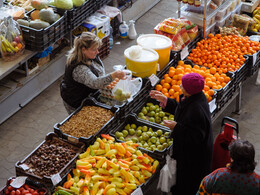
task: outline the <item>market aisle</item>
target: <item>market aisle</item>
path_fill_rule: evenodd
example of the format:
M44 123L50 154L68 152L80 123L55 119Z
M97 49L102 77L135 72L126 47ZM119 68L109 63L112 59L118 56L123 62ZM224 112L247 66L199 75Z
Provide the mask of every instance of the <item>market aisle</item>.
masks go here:
M3 186L9 177L15 175L15 164L18 160L22 160L26 156L38 145L43 141L47 133L53 131L53 125L64 120L67 114L60 97L59 88L60 79L47 89L22 109L0 126L0 170L1 174L0 179L0 186ZM225 113L214 123L214 135L219 131L221 119L226 115L233 117L238 120L240 127L240 137L247 139L255 145L257 154L255 159L260 160L260 132L258 129L260 122L259 118L260 116L260 87L254 85L255 77L254 77L247 80L243 86L242 107L240 116L231 114L234 108L234 104L232 104L227 108ZM136 22L136 29L138 34L153 33L153 27L162 20L170 16L176 16L177 5L176 1L171 1L163 0ZM125 39L114 40L114 46L108 57L103 61L106 67L107 72L112 72L112 66L116 64L126 64L122 53L126 48L137 43L133 40ZM258 164L258 170L260 173L260 168Z

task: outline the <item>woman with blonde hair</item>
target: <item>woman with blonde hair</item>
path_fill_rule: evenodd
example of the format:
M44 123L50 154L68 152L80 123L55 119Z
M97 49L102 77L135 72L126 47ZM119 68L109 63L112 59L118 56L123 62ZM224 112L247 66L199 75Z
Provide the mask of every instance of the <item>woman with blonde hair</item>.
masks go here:
M82 101L91 93L95 92L99 89L103 88L110 83L116 78L123 79L125 78L125 72L121 71L115 71L109 74L105 74L104 66L102 62L98 56L99 51L98 50L102 44L102 42L95 34L88 32L83 32L79 37L75 38L73 48L69 52L67 58L65 73L62 81L60 85L60 90L64 105L66 109L69 114L73 112L77 108L80 106Z

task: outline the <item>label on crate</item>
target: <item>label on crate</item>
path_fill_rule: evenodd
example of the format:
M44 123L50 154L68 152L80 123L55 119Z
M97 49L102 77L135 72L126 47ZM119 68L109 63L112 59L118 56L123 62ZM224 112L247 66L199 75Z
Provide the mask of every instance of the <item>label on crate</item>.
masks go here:
M53 185L56 185L63 179L61 178L59 173L52 175L51 178Z
M151 85L154 87L156 83L160 80L156 75L152 74L149 78L150 82L151 80Z
M15 188L19 188L24 185L27 178L28 177L22 176L18 176L20 177L16 177L12 182L13 183L10 183L11 186Z
M68 141L75 143L79 143L79 140L74 137L68 136Z
M254 67L257 57L257 53L259 52L257 52L253 54L253 65Z
M141 187L138 187L136 190L131 193L131 195L143 195L143 193Z
M209 102L210 113L211 111L211 114L214 110L215 112L216 106L216 98L215 98L213 99Z
M23 163L24 164L19 165L24 171L28 170L30 168L27 164Z
M189 54L188 47L189 46L187 46L183 48L181 52L181 60L185 59L188 55Z

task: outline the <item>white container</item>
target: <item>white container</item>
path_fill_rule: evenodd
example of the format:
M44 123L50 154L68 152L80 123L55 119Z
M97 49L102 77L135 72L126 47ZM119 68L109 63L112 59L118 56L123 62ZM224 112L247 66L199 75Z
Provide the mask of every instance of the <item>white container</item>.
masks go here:
M233 10L232 15L236 14L240 14L241 9L242 5L242 3L240 3L240 4L236 6L235 10Z
M160 70L161 70L169 63L170 57L170 52L172 45L172 40L169 38L163 35L155 34L146 34L139 36L137 39L137 44L141 46L142 47L153 49L157 52L159 56L159 60L158 62L160 66Z
M225 16L226 17L221 20L216 22L216 27L218 30L218 27L222 27L226 25L226 24L230 22L230 19L231 13L229 13Z
M137 35L137 33L135 27L135 23L134 22L136 21L130 20L129 23L129 30L128 35L129 39L136 39Z
M110 19L109 17L99 13L94 13L94 14L86 19L84 23L90 24L94 26L95 26L96 30L96 35L101 39L102 39L110 35Z
M127 38L128 36L129 27L128 26L124 20L123 22L119 27L119 31L121 39L122 38Z
M227 3L222 4L222 5L218 10L217 14L216 15L216 21L218 21L222 20L225 16L227 14L228 14L230 7L232 3L231 1L227 1Z
M215 28L216 22L214 22L214 23L207 27L205 31L205 35L206 37L210 34L208 33L214 33L215 32Z

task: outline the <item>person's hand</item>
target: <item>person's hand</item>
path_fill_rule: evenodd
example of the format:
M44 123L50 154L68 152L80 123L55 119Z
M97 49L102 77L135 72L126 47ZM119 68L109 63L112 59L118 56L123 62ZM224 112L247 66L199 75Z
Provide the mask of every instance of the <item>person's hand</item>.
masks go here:
M155 90L151 90L150 95L150 97L159 101L159 102L163 102L167 100L167 97L159 91Z
M114 80L116 78L121 79L125 79L126 77L126 73L120 70L117 70L113 72L112 71L111 75Z
M172 130L173 130L174 126L175 127L177 123L178 122L169 120L165 120L163 121L165 126L166 126Z

